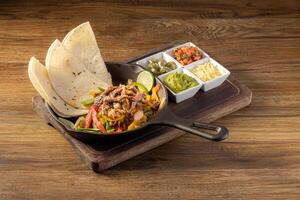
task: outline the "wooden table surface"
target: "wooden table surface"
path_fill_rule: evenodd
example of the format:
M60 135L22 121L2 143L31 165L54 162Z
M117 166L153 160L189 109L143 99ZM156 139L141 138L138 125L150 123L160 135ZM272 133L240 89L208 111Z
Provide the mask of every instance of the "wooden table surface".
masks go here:
M291 1L212 1L163 1L146 2L132 0L126 3L121 1L107 2L78 1L66 3L43 3L39 1L0 1L0 8L0 199L150 199L300 199L300 193L300 4L299 0ZM217 121L230 129L230 138L222 143L209 142L190 135L186 135L158 148L121 164L101 174L97 174L87 169L66 140L55 130L47 125L32 111L31 99L36 93L27 77L27 63L32 55L43 61L48 47L55 38L62 39L69 30L87 20L91 22L104 58L108 61L121 61L178 39L189 40L197 44L227 67L233 75L253 91L253 98L251 106Z

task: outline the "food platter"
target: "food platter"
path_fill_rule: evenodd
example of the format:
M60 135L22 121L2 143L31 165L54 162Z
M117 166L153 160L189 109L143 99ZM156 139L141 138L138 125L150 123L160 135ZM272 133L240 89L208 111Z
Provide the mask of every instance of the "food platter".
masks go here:
M121 133L117 132L113 133L86 132L78 131L74 130L74 125L68 125L71 120L66 120L57 116L48 104L45 104L49 112L56 121L61 124L67 133L80 140L87 142L101 142L111 140L123 140L129 137L134 137L148 131L152 128L155 127L167 126L177 128L201 137L214 141L220 141L226 139L228 136L228 131L225 127L218 125L207 124L193 121L176 116L168 107L168 97L166 89L163 86L161 81L157 78L156 83L161 84L161 88L158 94L159 98L162 99L161 108L154 117L147 122L138 127L133 130L128 130ZM108 70L112 75L114 77L113 82L118 84L128 80L128 78L135 79L143 68L136 65L128 64L110 63L106 63ZM202 131L198 130L199 128L212 130L217 132L217 134L212 134Z
M222 126L216 126L205 123L225 115L249 104L251 100L251 91L237 82L227 79L230 72L201 49L191 42L176 42L124 63L103 63L100 51L93 49L94 61L90 63L76 58L87 54L87 50L78 53L78 45L83 42L77 38L84 38L84 42L95 46L95 40L82 37L90 33L89 24L81 25L69 32L62 43L55 41L49 48L45 63L50 80L41 82L39 73L43 75L42 64L38 61L32 58L29 65L29 76L34 86L45 101L36 97L33 101L35 110L50 124L59 130L77 149L95 171L101 171L133 156L155 147L181 135L183 133L166 136L173 130L169 128L161 128L165 125L178 128L213 141L219 141L225 139L228 135L227 129ZM141 123L136 123L136 109L128 122L109 123L109 129L101 117L108 115L103 109L103 105L95 103L100 95L101 103L106 99L114 102L108 109L112 110L116 99L122 95L111 98L103 98L110 95L109 90L113 87L117 89L137 91L131 103L133 104L137 95L144 97L142 105L149 105L146 99L151 102L156 94L158 101L152 115ZM136 150L135 154L131 154L115 160L114 162L101 167L98 165L106 161L106 159L97 160L93 155L98 153L102 155L103 151L98 148L94 151L92 146L105 146L109 149L116 149L121 143L123 149L125 144L130 144L127 150L119 151L118 155L124 154L129 150ZM86 101L81 98L87 94L81 95L82 91L87 92L95 82L105 89L95 96L90 106L86 108L78 104ZM86 126L89 114L96 104L97 112L92 119L93 127ZM54 92L55 100L62 99L63 104L55 104L54 100L48 97ZM77 42L68 45L69 48L64 47L65 41L69 38ZM143 72L151 74L149 78L138 79ZM212 134L206 131L198 130L198 126L203 129L214 130L218 134ZM100 72L94 71L94 65L106 68ZM143 142L147 147L139 149L134 145ZM166 58L164 61L150 60L154 59ZM87 79L88 84L83 86L83 80ZM99 74L106 72L98 81ZM127 85L123 84L126 79L130 79ZM56 92L58 87L58 91L71 90L68 92ZM78 121L82 121L81 126L77 127ZM79 34L85 26L84 30L85 34ZM109 85L122 83L118 86L109 86ZM71 89L61 85L70 85ZM71 68L69 75L65 72ZM196 67L199 73L193 72ZM194 122L197 118L202 121ZM65 69L58 69L65 65ZM177 114L180 109L180 118ZM74 59L72 54L77 54ZM155 64L149 67L149 63ZM134 122L134 128L130 128ZM66 81L60 78L65 78L66 73ZM170 96L171 102L167 101ZM136 82L131 83L134 78ZM118 102L123 106L122 101ZM61 55L65 55L62 60ZM90 64L88 69L86 64ZM57 82L52 85L52 81ZM94 152L92 157L90 152Z
M75 137L86 142L97 142L114 138L122 138L128 135L139 134L149 127L158 126L170 126L213 141L220 141L228 138L228 130L225 126L207 124L184 119L173 114L168 108L169 95L174 102L180 103L194 96L201 88L205 92L222 84L231 73L215 61L210 59L209 55L194 44L190 42L161 51L154 55L146 57L131 64L117 63L104 63L94 34L90 23L86 22L78 26L69 32L62 41L56 38L49 48L45 60L45 66L33 56L30 60L28 67L28 75L34 87L45 100L48 110L52 115L64 128L66 132ZM215 134L203 130L216 131Z

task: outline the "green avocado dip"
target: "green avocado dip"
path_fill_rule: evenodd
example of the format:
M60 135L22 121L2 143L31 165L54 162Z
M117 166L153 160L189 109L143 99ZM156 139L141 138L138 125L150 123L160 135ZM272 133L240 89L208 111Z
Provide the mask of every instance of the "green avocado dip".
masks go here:
M198 85L198 82L193 78L181 72L176 72L168 75L164 78L164 82L166 85L166 86L170 88L173 92L178 93L190 88L194 87Z

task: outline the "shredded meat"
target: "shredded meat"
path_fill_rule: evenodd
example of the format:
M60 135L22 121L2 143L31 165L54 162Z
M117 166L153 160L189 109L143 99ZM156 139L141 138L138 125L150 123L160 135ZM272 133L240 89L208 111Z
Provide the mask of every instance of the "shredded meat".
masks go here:
M98 95L95 99L95 103L94 104L98 106L98 111L106 115L112 119L117 119L125 115L125 120L132 120L135 113L139 113L139 119L143 113L143 109L146 105L146 94L138 90L135 86L130 86L120 85L118 86L112 86L105 90L102 94Z

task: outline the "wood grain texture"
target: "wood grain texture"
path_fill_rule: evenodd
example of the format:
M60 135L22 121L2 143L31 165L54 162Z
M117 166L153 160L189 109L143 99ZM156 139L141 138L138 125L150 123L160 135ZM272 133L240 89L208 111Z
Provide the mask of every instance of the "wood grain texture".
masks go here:
M300 59L300 4L298 0L234 1L200 1L190 0L183 2L178 0L172 1L107 1L99 2L78 0L65 2L57 1L0 1L0 169L0 199L168 199L299 199L300 195ZM32 111L31 98L36 94L27 77L27 65L29 58L33 55L43 61L48 47L55 38L61 39L73 27L88 20L92 23L104 60L122 61L175 40L189 40L197 44L223 64L243 83L253 91L253 98L251 106L217 121L230 129L231 137L225 143L211 143L193 136L186 135L180 138L122 164L99 176L87 170L68 143L55 130L48 126Z

